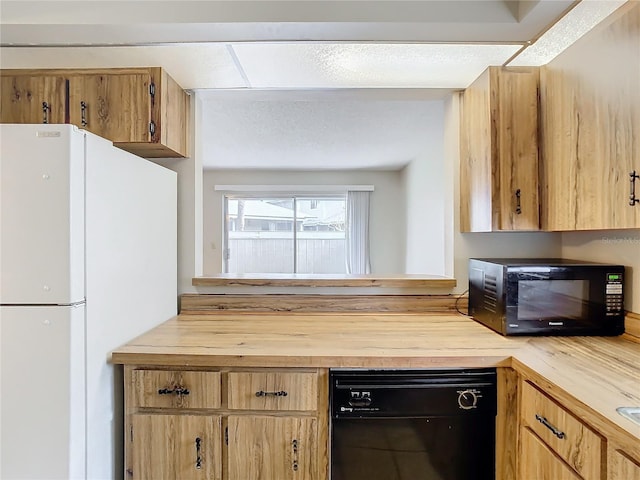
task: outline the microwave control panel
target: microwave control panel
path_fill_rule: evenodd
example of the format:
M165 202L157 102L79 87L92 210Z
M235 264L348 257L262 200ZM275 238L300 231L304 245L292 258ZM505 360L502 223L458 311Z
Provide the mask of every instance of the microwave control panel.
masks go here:
M607 273L605 298L606 300L606 307L607 315L619 315L623 310L623 273Z

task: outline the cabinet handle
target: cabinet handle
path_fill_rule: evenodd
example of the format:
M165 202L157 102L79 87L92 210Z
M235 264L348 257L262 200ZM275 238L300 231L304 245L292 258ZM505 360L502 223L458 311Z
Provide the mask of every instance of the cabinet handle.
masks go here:
M256 397L269 397L267 396L284 397L288 395L289 394L285 391L278 391L272 392L264 391L260 390L262 391L257 391L255 394Z
M86 116L87 105L85 101L81 101L80 103L81 113L81 123L82 127L86 127L88 124Z
M196 453L196 461L195 468L197 469L201 469L202 464L201 451L201 439L200 437L196 437L195 441Z
M185 395L189 395L190 393L191 392L187 389L182 387L176 387L173 389L164 388L158 390L158 394L163 395L168 395L175 394L179 396Z
M541 423L550 430L551 430L554 435L558 438L560 439L564 439L565 437L565 433L559 430L555 427L544 417L537 414L536 413L535 417L537 421Z
M43 124L48 124L49 122L49 114L51 110L51 108L47 102L43 102L42 104L43 118Z
M638 203L640 203L640 199L636 198L635 189L635 183L636 179L639 179L640 177L634 169L629 175L630 175L630 189L629 204L630 206L634 206Z
M519 215L522 213L521 202L521 190L519 189L517 189L515 193L516 201L516 206L515 213Z
M292 466L293 470L296 471L298 470L298 440L294 439L292 442L293 459Z

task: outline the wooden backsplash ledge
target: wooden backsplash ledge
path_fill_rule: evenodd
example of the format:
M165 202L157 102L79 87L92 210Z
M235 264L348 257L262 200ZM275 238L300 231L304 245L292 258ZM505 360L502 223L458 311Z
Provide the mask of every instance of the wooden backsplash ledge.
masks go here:
M180 314L197 314L234 311L261 312L356 312L369 313L374 312L403 313L448 312L455 311L457 302L457 307L463 312L467 312L467 296L458 299L459 295L299 295L277 294L252 295L202 294L183 294L180 298Z
M627 312L625 320L625 336L630 339L631 339L640 343L640 314L632 312Z

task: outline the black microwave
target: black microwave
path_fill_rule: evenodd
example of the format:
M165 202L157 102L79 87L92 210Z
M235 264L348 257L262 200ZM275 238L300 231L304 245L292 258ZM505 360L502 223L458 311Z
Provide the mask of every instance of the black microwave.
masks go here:
M475 320L504 335L595 335L612 336L624 333L624 266L563 259L536 259L501 258L497 259L469 259L469 313Z

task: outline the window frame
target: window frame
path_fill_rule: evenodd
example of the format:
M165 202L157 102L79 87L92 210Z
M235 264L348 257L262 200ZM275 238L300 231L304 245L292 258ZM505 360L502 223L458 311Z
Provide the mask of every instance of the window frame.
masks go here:
M229 274L230 249L229 244L229 200L245 199L278 200L292 200L294 213L292 225L293 259L293 272L286 274L297 274L298 266L297 217L298 211L297 204L298 200L318 200L322 199L331 200L343 200L346 210L347 195L347 191L341 191L337 190L329 192L324 192L320 193L311 191L293 192L278 191L273 193L259 190L251 192L245 191L229 192L231 191L223 192L223 248L222 252L223 256L223 273ZM251 272L254 273L266 273L264 272Z

